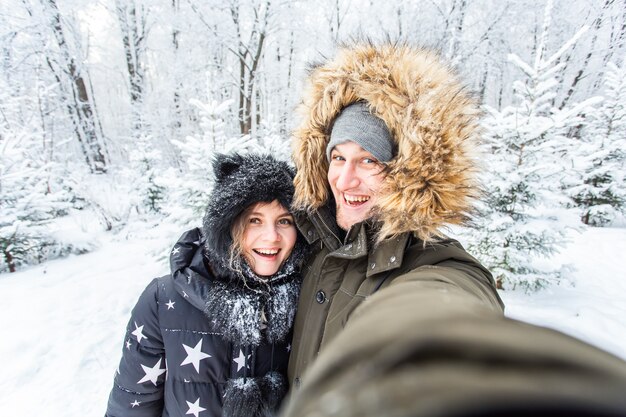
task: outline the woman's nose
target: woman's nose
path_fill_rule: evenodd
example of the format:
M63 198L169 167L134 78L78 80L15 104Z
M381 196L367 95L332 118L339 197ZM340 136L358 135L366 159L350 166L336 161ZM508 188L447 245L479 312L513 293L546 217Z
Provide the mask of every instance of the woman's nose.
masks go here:
M264 238L268 241L275 242L280 240L281 236L276 226L272 224L268 224L264 229Z

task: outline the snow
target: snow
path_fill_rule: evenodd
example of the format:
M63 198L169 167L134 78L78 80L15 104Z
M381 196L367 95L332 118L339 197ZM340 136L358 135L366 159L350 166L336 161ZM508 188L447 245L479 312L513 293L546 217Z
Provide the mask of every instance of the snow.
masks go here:
M101 242L99 249L91 253L52 261L11 274L0 274L0 293L3 297L0 307L0 326L3 330L0 346L4 375L0 383L0 415L15 417L37 415L76 417L103 416L122 348L124 332L132 308L140 293L151 279L167 272L166 262L155 260L154 254L174 243L171 230L164 226L141 232L138 228L131 234L94 233L93 240ZM626 359L626 281L625 276L626 228L589 228L579 234L572 232L571 241L560 254L553 257L553 263L572 263L576 268L571 277L576 286L565 285L530 294L521 291L502 293L510 317L558 329L587 341Z

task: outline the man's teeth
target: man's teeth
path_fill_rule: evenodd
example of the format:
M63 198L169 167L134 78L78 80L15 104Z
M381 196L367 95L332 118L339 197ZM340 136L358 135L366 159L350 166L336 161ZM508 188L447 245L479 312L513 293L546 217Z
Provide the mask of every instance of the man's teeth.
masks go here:
M267 255L274 255L278 253L280 251L277 249L256 249L254 250L260 254Z
M354 202L365 202L369 200L371 198L368 196L354 196L344 195L344 197L346 201L351 203Z

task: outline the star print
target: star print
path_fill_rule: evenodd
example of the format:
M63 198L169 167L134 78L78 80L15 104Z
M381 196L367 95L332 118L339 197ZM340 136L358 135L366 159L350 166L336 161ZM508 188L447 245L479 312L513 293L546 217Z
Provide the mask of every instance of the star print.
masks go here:
M174 306L175 302L172 302L171 298L168 303L166 303L167 308L168 310L170 309L174 309Z
M142 402L138 402L136 399L134 402L130 404L132 408L133 408L140 405L141 403Z
M287 352L290 352L291 350L291 344L288 344L286 347Z
M126 344L126 347L129 351L132 344L130 340L131 339L128 339L125 344Z
M144 334L143 336L143 329L144 325L140 326L138 326L136 322L134 322L136 329L131 333L135 336L136 336L138 342L140 343L143 337L144 338L148 339L147 338Z
M246 367L246 359L250 358L250 354L246 357L243 353L241 349L240 350L239 357L233 360L237 365L238 366L237 371L238 373L242 368Z
M180 248L177 246L178 247L174 247L172 251L172 255L178 254L180 252Z
M196 417L198 417L199 413L206 410L206 408L201 407L199 404L199 398L193 403L186 401L186 402L189 408L189 410L185 413L188 414L192 414Z
M202 340L201 338L194 348L192 348L184 344L182 344L187 354L187 356L181 364L181 366L188 364L193 364L194 367L197 373L199 373L199 365L201 360L212 357L211 356L201 351L202 344Z
M142 364L141 366L146 374L142 379L137 382L139 384L149 381L153 383L156 387L157 381L159 376L166 372L166 368L162 369L160 367L162 359L161 357L156 364L151 368Z

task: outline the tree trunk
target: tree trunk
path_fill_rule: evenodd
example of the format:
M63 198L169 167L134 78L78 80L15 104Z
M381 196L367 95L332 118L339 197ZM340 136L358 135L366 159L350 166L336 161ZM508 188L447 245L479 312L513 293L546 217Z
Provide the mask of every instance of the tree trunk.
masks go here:
M596 48L595 47L599 31L602 25L602 22L605 12L612 2L614 0L605 0L605 3L599 15L594 22L594 33L592 38L590 47L580 68L573 80L566 94L559 107L561 111L567 104L573 95L576 88L581 79L585 76L588 65Z
M182 90L182 84L178 78L178 71L176 71L174 75L176 79L173 97L173 111L174 115L172 125L172 129L175 131L181 128L182 124L181 119L182 119L181 114L182 113L181 104L180 90ZM180 11L180 0L172 0L172 12L174 16L174 27L172 31L172 44L174 51L175 58L174 62L178 62L179 38L180 35L178 15Z
M72 101L67 105L74 124L76 134L87 162L92 172L103 173L108 169L102 146L99 139L96 128L95 118L85 80L75 59L68 49L61 21L60 13L55 0L47 0L51 12L52 28L63 59L64 71L69 77L71 85Z
M251 132L254 123L257 119L254 113L260 113L253 105L254 97L256 93L256 89L257 73L262 55L264 45L266 37L267 23L270 6L269 0L264 3L265 7L265 13L261 14L263 7L259 6L255 11L255 20L251 32L249 41L245 43L242 38L242 29L238 10L234 4L231 8L231 18L236 27L238 42L239 80L239 107L238 111L240 127L240 133L245 135Z
M8 251L7 250L3 250L3 254L10 273L12 273L16 271L16 269L12 254Z
M144 37L145 30L142 17L142 26L138 25L136 6L134 1L124 1L116 0L116 9L119 23L121 29L130 89L131 104L133 117L132 126L134 136L140 135L143 127L142 107L144 88L143 59L145 38Z

